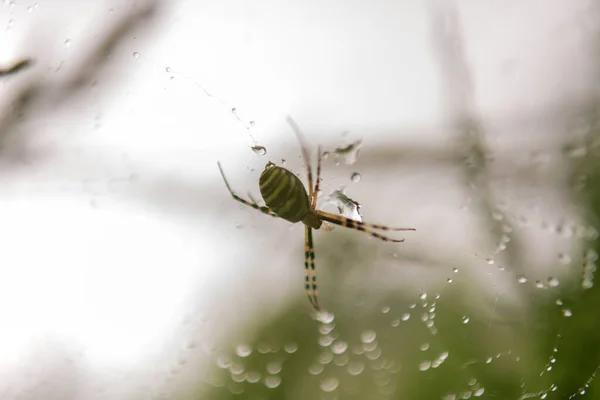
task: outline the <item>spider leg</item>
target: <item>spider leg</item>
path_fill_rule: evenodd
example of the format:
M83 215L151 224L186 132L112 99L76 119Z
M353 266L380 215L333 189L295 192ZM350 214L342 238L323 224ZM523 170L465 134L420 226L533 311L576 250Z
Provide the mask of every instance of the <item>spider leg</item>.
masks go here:
M305 228L305 290L311 304L318 312L320 309L317 297L318 293L316 281L316 275L314 257L315 259L312 235L312 229L306 225Z
M300 143L301 148L304 160L306 165L308 177L309 198L312 202L313 195L312 170L310 161L310 157L307 146L302 133L299 127L292 118L288 116L287 121L290 125L294 131Z
M317 213L322 220L345 227L364 232L374 237L384 241L399 242L403 242L405 239L393 239L375 232L372 230L375 229L386 231L414 231L414 228L394 228L380 225L365 223L341 216L318 210Z
M235 194L232 190L225 176L221 166L219 162L217 162L221 174L228 190L233 198L238 201L247 206L249 206L266 214L270 215L274 217L278 217L279 216L269 208L264 206L259 206L254 200L250 201L244 199Z
M319 146L318 149L318 159L317 164L316 177L315 188L310 199L310 203L312 208L316 208L319 191L320 182L321 168L322 155L321 146Z

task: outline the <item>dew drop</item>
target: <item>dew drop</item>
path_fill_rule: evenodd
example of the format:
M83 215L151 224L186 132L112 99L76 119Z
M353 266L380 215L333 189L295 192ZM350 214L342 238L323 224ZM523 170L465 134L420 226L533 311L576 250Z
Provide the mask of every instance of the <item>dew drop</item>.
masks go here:
M463 316L462 320L463 324L467 324L470 320L469 317L465 316Z
M453 268L453 272L456 273L458 273L459 269L457 268Z
M425 371L429 370L431 366L431 362L429 361L424 361L420 363L419 366L420 371Z
M517 278L517 282L521 284L523 284L527 282L527 278L523 275L518 275Z
M373 343L376 338L376 332L372 330L367 330L361 334L361 341L364 343Z
M289 354L291 354L297 351L298 350L298 346L297 343L293 342L289 342L284 345L284 351L288 353Z
M282 368L282 366L281 362L277 361L272 361L274 362L269 362L266 367L267 372L272 375L275 375L281 372Z
M391 324L392 327L396 327L399 326L400 322L400 320L398 319L396 319L392 321Z
M484 394L485 390L484 388L480 388L476 390L475 390L473 394L476 397L480 397Z
M316 319L320 322L324 324L329 324L333 322L335 317L333 313L329 313L324 311L317 312Z
M342 341L336 341L331 347L332 352L335 354L342 354L347 350L348 346L348 345L346 342Z
M246 378L246 379L248 383L256 383L260 380L261 376L260 373L259 373L255 371L251 371L247 373Z
M360 211L360 204L354 200L350 198L344 193L340 190L335 190L327 197L327 203L335 205L342 216L360 221L362 223L362 215Z
M321 352L318 358L319 358L319 363L323 365L329 364L333 359L333 355L332 353L328 351L323 351L325 352Z
M555 277L548 277L548 285L551 287L555 287L559 286L559 280Z
M381 311L383 312L381 313L387 314L390 310L391 309L390 306L384 306Z
M280 377L275 375L271 375L266 377L264 382L266 387L271 388L271 389L276 388L280 385L281 381L281 379Z
M71 41L72 40L69 39L65 40L64 45L66 47L70 47L71 45Z
M138 59L140 58L140 54L137 52L135 52L132 54L133 58Z
M167 73L171 73L172 71L171 67L166 67L165 69Z
M427 293L421 293L419 296L419 297L421 300L425 300L427 297Z
M571 258L568 254L562 253L561 252L558 256L559 262L563 264L567 264L571 263Z
M351 176L351 180L356 183L356 182L360 182L361 178L361 175L357 172L353 172Z
M563 316L566 317L571 317L572 315L572 311L570 309L566 308L565 307L562 311Z
M335 377L331 377L321 381L320 386L321 390L322 390L326 392L331 392L337 389L339 385L339 380Z
M536 279L535 286L536 288L540 289L544 289L545 287L545 286L541 281L537 280Z
M256 145L251 147L254 153L260 156L264 156L267 152L266 148L263 146Z
M252 349L249 345L245 344L241 344L236 347L236 354L240 357L247 357L252 353Z
M358 154L362 143L362 139L352 143L344 147L336 148L333 153L338 164L341 158L345 164L350 165L355 163L358 157Z
M421 351L427 351L425 350L429 349L429 343L425 343L421 345L420 348Z
M449 283L449 284L453 282L452 278L447 278L447 283Z
M243 373L244 371L244 365L243 365L240 363L234 362L229 366L229 370L232 375L239 375Z
M309 373L316 376L322 373L324 369L324 364L314 363L308 368Z
M410 313L405 313L401 316L401 320L404 321L408 321L410 318Z
M364 362L360 361L350 361L350 362L347 367L347 370L350 375L355 376L356 376L362 373L365 367Z

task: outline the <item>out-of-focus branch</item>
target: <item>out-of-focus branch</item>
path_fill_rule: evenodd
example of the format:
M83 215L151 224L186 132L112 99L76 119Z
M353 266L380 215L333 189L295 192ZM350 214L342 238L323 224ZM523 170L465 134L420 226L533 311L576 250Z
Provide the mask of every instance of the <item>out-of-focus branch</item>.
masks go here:
M68 79L60 81L52 86L43 74L37 74L17 91L10 102L12 106L0 110L0 148L6 149L9 142L13 145L23 142L27 138L20 138L18 142L8 140L14 136L15 127L32 106L43 99L52 99L52 103L56 106L75 96L91 82L111 59L109 55L135 31L152 22L157 13L161 0L149 0L136 7L132 7L130 12L106 30L103 37L96 39L90 44L91 50L87 56L83 58L79 65L70 75ZM0 70L0 76L15 74L32 64L29 60L24 60L6 70Z

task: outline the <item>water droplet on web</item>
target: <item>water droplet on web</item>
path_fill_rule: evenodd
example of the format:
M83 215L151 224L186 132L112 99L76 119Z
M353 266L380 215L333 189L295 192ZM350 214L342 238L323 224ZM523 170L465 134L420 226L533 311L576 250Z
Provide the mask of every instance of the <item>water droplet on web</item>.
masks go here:
M427 351L425 350L429 349L429 344L427 343L425 343L421 345L420 348L421 351Z
M274 362L269 362L266 367L267 372L272 375L275 375L281 372L282 368L282 366L281 362L277 361L272 361Z
M171 73L172 71L171 67L166 67L165 69L167 73Z
M135 52L132 54L133 58L138 59L140 58L140 54L137 52Z
M410 313L404 313L401 318L402 321L408 321L410 318Z
M331 377L321 381L320 386L321 390L322 390L326 392L331 392L337 389L339 385L339 380L335 377Z
M521 284L523 284L527 282L527 278L523 275L518 275L517 278L517 282Z
M453 282L452 278L447 278L447 283L451 284Z
M333 343L334 339L333 337L328 335L323 335L325 336L320 336L318 340L320 346L324 347L328 347L329 346Z
M332 352L337 355L342 354L347 350L348 346L348 345L346 342L342 341L336 341L331 347Z
M265 377L265 379L264 383L266 387L271 388L276 388L280 385L281 381L281 379L279 376L273 375L271 376L269 376Z
M70 39L66 39L64 43L65 47L70 47L71 43Z
M558 256L559 262L561 262L563 264L567 264L571 263L571 258L568 254L562 253L561 252Z
M419 295L420 300L425 300L427 297L427 293L424 292Z
M365 367L364 362L360 361L350 361L347 367L347 370L350 375L355 376L356 376L362 373Z
M456 273L458 273L459 269L457 268L453 268L453 272Z
M318 311L316 314L316 319L320 322L324 324L329 324L333 322L335 317L333 313L329 313L325 311Z
M244 371L244 365L240 363L235 362L230 364L229 369L230 373L234 375L239 375L243 373Z
M429 370L431 366L431 362L429 361L422 361L419 365L420 372L421 371L425 371Z
M308 368L308 372L313 375L318 375L322 373L324 369L324 364L314 363Z
M335 205L342 216L360 221L362 222L362 215L360 211L360 204L347 196L342 191L338 190L334 190L327 198L327 203Z
M470 320L469 317L465 316L463 316L462 320L463 324L467 324Z
M351 180L356 183L356 182L360 182L361 178L361 175L357 172L353 172L351 176Z
M548 285L551 287L555 287L559 286L559 280L555 277L548 277Z
M267 152L266 148L263 146L256 145L251 147L254 153L260 156L264 156Z
M241 344L236 347L236 354L240 357L247 357L252 353L252 349L249 345L245 344Z
M373 343L376 338L376 332L372 330L367 330L361 334L361 341L364 343Z
M391 309L390 306L384 306L381 311L383 312L381 313L387 314L390 310Z
M289 342L284 345L284 351L289 354L291 354L297 351L298 347L297 343L293 342Z
M252 127L255 126L256 122L252 120L253 121L249 121L249 125Z
M562 313L564 317L571 317L572 315L572 311L570 309L566 308L562 310Z
M545 287L545 286L541 281L537 280L536 279L535 286L536 288L540 289L544 289Z
M256 383L260 380L261 376L262 375L258 372L255 371L251 371L247 373L246 379L248 382L249 383Z
M362 139L352 143L346 146L339 148L337 148L332 152L335 157L336 162L339 163L340 158L345 164L349 165L353 164L357 161L359 151L362 144Z

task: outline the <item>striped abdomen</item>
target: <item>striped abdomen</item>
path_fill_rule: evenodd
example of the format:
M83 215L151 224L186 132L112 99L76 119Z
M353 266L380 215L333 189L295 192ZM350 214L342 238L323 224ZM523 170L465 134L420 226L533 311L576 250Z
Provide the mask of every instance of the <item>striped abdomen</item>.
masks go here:
M280 217L290 222L295 223L303 220L309 212L310 206L306 190L299 178L293 172L269 162L262 173L259 180L260 192L267 206Z

